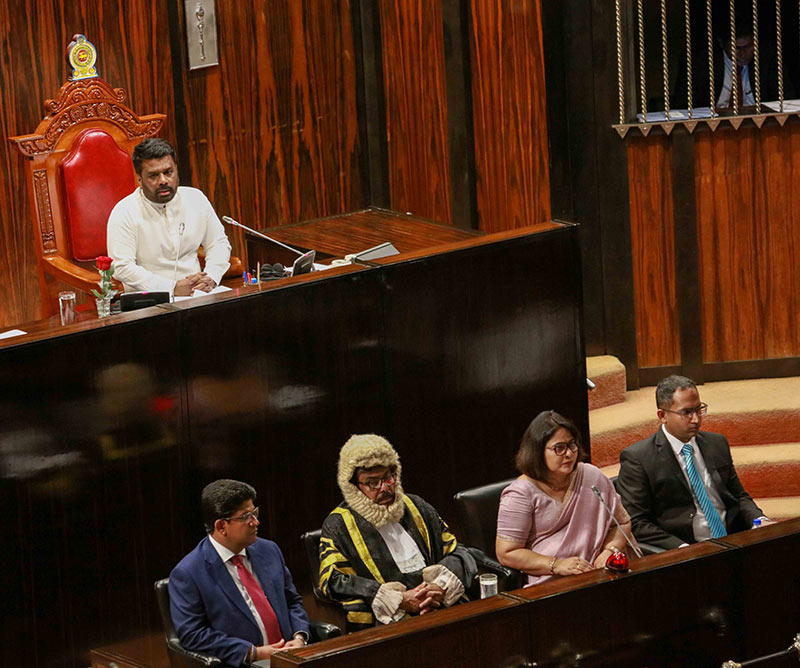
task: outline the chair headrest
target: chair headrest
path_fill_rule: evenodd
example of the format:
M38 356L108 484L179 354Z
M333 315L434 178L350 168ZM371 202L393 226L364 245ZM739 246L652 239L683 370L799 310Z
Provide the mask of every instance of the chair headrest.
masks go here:
M91 261L106 253L106 228L109 214L117 202L135 190L136 183L130 155L119 147L111 135L99 128L90 128L81 132L75 139L69 154L59 163L62 180L64 216L69 232L73 258L78 261Z

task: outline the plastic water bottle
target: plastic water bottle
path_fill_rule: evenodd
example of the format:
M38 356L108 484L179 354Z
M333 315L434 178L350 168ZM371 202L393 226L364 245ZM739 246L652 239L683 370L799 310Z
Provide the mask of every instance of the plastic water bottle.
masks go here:
M753 525L750 529L757 529L761 527L762 525L762 520L759 518L757 518L753 520Z

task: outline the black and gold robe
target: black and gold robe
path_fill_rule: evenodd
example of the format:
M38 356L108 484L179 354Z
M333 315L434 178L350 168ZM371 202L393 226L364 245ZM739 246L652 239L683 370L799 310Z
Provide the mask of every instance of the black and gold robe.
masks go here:
M324 595L342 604L347 616L347 631L354 631L372 626L376 623L371 608L372 601L381 585L388 582L400 582L410 589L416 587L423 581L422 570L406 573L400 571L382 537L375 527L350 508L346 501L332 511L323 524L320 545L319 585ZM433 507L418 496L404 494L405 509L400 524L414 540L422 553L426 566L440 564L455 574L468 590L477 571L475 561L466 549L458 544L455 537Z

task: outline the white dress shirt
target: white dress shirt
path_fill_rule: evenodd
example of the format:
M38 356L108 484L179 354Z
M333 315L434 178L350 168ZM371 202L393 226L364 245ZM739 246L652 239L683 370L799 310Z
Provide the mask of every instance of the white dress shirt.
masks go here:
M710 474L694 437L689 442L693 451L693 458L695 467L705 487L710 500L719 514L724 527L726 518L726 509L720 495L714 486ZM694 537L697 542L713 538L708 522L696 497L693 492L693 499L696 508L692 522ZM690 490L692 486L687 473L685 460L681 452L684 443L671 434L662 423L662 429L677 459Z
M172 200L165 204L154 203L147 199L139 188L116 204L109 217L107 229L107 246L109 255L113 258L114 277L123 283L125 291L169 291L172 295L176 281L201 270L197 252L202 244L206 254L205 271L218 285L229 266L231 248L222 225L205 195L198 189L180 186Z
M727 107L731 106L731 100L733 80L733 76L736 70L735 65L727 53L723 52L724 66L724 74L723 83L717 103L717 107ZM750 65L745 65L741 71L742 85L741 98L738 102L740 107L745 106L755 106L755 101L754 93L751 87L749 73L750 69Z
M398 522L390 522L376 529L384 539L392 557L396 563L400 571L404 573L409 573L422 570L425 566L424 558L417 544L406 530Z
M235 564L229 560L237 555L218 542L211 536L209 535L210 542L217 552L222 560L253 616L258 626L261 633L264 645L268 644L267 634L262 620L250 596L240 578ZM246 553L246 549L243 549L239 554L246 569L250 572L263 588L252 568L250 561Z

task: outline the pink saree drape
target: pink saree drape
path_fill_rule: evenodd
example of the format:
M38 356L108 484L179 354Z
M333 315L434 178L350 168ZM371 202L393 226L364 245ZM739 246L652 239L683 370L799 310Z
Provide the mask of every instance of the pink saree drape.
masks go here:
M596 486L620 523L628 522L629 518L611 482L601 471L591 464L579 463L563 502L559 502L544 492L531 480L523 476L512 483L502 494L499 508L497 537L504 540L523 544L536 553L559 558L578 556L592 563L603 547L605 537L612 523L601 503L593 493L591 487ZM545 581L553 577L549 575L528 575L528 586Z

